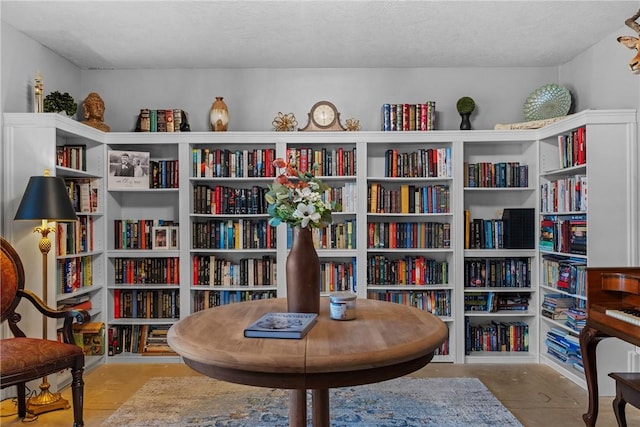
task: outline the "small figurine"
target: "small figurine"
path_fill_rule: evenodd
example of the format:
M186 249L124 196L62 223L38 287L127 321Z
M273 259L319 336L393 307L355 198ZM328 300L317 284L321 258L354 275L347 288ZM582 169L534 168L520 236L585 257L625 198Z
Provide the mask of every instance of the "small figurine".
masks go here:
M34 80L34 113L44 113L44 88L43 79L39 71Z
M82 123L105 132L110 132L110 127L104 123L104 119L105 105L102 99L98 93L93 92L88 94L82 104L85 119Z

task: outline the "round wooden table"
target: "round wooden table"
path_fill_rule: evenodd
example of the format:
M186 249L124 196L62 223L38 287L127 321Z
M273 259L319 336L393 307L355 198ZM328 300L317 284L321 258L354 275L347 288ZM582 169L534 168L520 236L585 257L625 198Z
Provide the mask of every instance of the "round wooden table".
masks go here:
M448 338L448 328L440 319L429 313L399 304L365 299L357 299L356 319L348 321L330 320L328 298L322 297L318 321L303 339L244 338L243 329L267 312L286 312L286 298L251 301L216 307L195 313L173 325L168 333L168 343L184 360L187 365L203 374L220 380L254 386L290 389L289 418L290 426L306 426L306 390L312 389L312 419L314 427L329 426L329 388L358 385L388 380L413 372L430 362L435 350Z

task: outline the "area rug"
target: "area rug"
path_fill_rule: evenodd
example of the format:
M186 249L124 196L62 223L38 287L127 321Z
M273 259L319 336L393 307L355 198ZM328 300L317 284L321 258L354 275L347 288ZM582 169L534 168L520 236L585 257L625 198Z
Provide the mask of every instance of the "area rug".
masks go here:
M473 378L416 378L404 377L375 384L334 389L330 390L330 423L332 427L373 426L405 427L420 426L441 427L522 426L520 422L502 405L480 380ZM150 380L103 423L103 427L284 427L288 426L288 392L284 390L243 386L197 376L193 377L157 377Z

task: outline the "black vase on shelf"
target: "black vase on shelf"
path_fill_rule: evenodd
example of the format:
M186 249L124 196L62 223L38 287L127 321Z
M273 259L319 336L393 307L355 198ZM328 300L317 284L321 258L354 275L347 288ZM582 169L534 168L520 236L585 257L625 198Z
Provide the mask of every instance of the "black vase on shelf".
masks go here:
M460 130L470 130L472 129L471 125L470 118L471 113L460 113L461 119L462 119L460 125Z

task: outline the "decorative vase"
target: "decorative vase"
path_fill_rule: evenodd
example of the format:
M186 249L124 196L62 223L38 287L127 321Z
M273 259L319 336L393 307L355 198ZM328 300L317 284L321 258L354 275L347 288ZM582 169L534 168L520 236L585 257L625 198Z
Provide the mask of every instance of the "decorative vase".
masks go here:
M223 100L223 97L216 97L216 101L214 101L211 107L210 114L211 131L227 131L228 127L229 119L228 109L226 104Z
M320 301L320 264L318 256L313 243L312 233L310 227L301 228L296 226L293 230L293 243L287 258L286 263L287 307L288 312L314 313L319 313Z
M460 113L461 119L460 130L470 130L472 129L471 125L470 118L471 113Z

